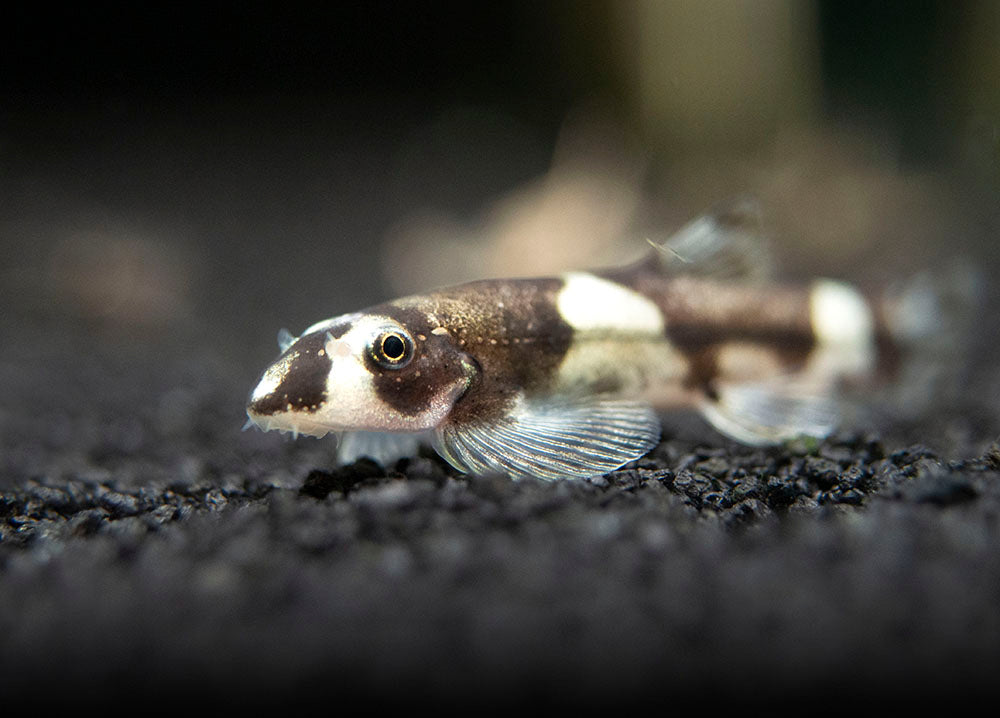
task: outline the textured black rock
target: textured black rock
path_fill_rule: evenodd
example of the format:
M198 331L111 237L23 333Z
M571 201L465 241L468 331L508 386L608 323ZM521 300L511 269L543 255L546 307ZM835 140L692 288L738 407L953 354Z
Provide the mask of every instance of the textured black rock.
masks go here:
M242 400L255 368L228 363L192 342L115 338L42 322L2 349L4 398L0 449L0 684L10 690L42 690L57 679L61 695L145 694L179 686L190 692L249 701L260 690L407 699L418 696L489 703L522 700L569 703L642 697L757 700L831 692L843 696L940 695L985 690L1000 666L1000 447L990 441L1000 427L981 399L997 377L989 366L975 375L966 397L910 425L843 433L817 445L760 450L727 443L690 416L668 422L669 438L647 457L600 480L549 483L459 476L430 453L385 468L366 460L336 469L332 442L239 431ZM967 415L990 418L968 431Z

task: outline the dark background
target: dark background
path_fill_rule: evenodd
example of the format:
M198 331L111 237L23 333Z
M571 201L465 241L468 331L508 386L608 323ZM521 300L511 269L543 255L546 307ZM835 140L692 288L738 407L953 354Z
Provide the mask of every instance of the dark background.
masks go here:
M996 320L987 311L960 357L958 391L905 418L880 416L810 459L748 451L685 419L644 469L592 484L553 485L456 479L431 460L330 474L332 445L239 431L245 395L274 352L273 335L410 290L487 275L543 272L619 261L710 205L747 191L762 198L778 253L789 275L832 274L879 286L963 255L989 280L996 266L1000 16L993 2L564 3L268 4L22 6L7 10L0 31L0 620L0 685L37 687L58 676L65 691L98 696L114 685L228 686L245 697L267 675L272 690L399 688L440 696L485 695L553 700L654 692L691 698L719 688L760 697L825 690L881 694L889 684L941 695L981 687L1000 645L996 511ZM737 469L759 476L760 493L738 498Z
M165 292L191 310L189 318L225 317L212 330L288 323L294 328L397 291L392 275L413 271L386 261L379 247L427 209L486 225L494 202L552 171L561 135L570 158L599 179L615 161L642 166L629 179L639 196L622 243L668 230L735 192L761 195L791 259L810 272L863 274L874 257L913 272L954 242L980 249L994 219L997 147L992 30L999 23L991 3L822 3L716 4L706 10L693 3L503 3L487 6L455 2L400 7L393 3L284 9L265 3L139 8L110 2L66 9L16 8L8 14L0 47L0 146L6 286L14 285L15 302L73 312L87 299L64 284L89 271L79 264L102 238L126 253L150 249L148 272L172 262ZM742 81L739 98L725 74L748 59L768 72ZM39 294L46 279L66 291L55 307ZM467 277L444 274L406 282L407 289ZM788 216L814 214L818 228ZM175 310L140 306L163 319ZM603 165L586 163L602 153L614 155ZM846 217L881 213L851 226ZM551 270L563 269L573 256L558 258ZM617 263L624 250L599 255Z

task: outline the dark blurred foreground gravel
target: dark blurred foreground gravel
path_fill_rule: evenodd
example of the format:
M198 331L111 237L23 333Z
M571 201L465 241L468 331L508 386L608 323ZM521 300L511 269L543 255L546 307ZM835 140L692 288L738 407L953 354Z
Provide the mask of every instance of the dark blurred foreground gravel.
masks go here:
M628 702L642 697L703 702L943 696L961 698L993 690L1000 654L1000 449L992 440L1000 431L989 393L997 377L989 366L973 376L965 400L905 427L841 434L819 446L763 451L729 444L688 416L677 419L674 434L649 457L600 481L550 483L459 477L430 454L385 468L366 461L333 470L331 442L239 431L243 399L257 369L220 360L191 336L141 341L101 336L42 322L3 347L0 482L0 682L5 694L58 700L142 698L181 701L203 694L228 702L255 701L281 694L340 702L346 695L380 701L431 698L487 706L530 699L536 703Z

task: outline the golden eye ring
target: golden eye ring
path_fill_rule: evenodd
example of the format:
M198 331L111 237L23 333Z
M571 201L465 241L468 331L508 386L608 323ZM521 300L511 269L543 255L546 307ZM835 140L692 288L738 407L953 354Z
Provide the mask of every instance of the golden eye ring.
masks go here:
M406 333L396 330L390 330L382 333L376 338L371 347L371 357L379 366L389 369L399 369L406 365L413 356L413 341Z

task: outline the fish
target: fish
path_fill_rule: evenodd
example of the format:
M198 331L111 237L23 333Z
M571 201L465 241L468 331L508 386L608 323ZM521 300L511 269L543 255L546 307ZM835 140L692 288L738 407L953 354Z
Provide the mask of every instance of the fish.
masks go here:
M662 412L694 407L715 430L743 444L766 447L802 437L824 438L836 429L840 419L839 392L892 369L901 341L892 324L915 325L905 302L888 303L843 281L822 278L798 283L778 282L762 233L760 207L743 198L694 219L635 263L611 269L567 272L557 277L482 280L399 299L316 322L296 337L286 330L279 333L280 355L263 373L247 402L248 425L300 435L339 434L338 462L350 463L365 455L385 464L414 454L427 443L458 472L550 480L599 477L648 454L660 441ZM927 321L917 331L930 332Z

